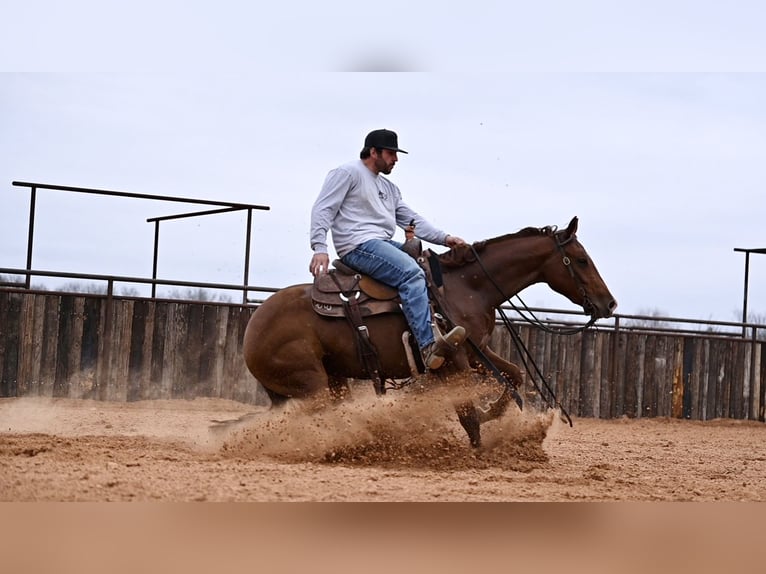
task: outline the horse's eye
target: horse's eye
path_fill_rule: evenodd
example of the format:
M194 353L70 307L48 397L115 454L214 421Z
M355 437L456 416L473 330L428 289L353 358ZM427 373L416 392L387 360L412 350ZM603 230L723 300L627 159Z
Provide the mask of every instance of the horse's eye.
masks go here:
M576 260L579 265L584 267L588 265L588 261L586 257L581 257Z

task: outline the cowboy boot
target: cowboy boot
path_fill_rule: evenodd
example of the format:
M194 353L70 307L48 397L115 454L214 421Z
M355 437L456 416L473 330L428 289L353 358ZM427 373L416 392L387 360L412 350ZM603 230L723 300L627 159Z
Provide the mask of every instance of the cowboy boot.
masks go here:
M439 329L434 324L435 341L426 347L423 351L424 363L428 369L435 370L441 367L446 360L447 356L453 353L466 339L466 330L461 326L457 326L450 330L447 334L443 335Z

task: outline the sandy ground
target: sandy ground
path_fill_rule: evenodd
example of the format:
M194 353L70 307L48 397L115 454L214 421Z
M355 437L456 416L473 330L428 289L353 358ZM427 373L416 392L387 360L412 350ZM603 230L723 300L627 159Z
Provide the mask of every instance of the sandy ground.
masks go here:
M472 451L447 398L426 394L382 398L361 396L340 407L315 411L297 404L281 414L230 401L209 399L116 403L44 398L0 399L0 501L748 501L766 501L766 424L749 421L720 420L704 422L662 419L614 420L575 419L571 428L554 413L521 412L513 407L503 419L483 425L484 448Z

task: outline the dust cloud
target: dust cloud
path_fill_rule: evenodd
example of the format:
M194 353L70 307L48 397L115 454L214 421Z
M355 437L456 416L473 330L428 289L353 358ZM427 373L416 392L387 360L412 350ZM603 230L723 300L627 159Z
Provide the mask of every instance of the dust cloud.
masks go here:
M524 471L537 467L549 461L542 444L557 419L553 410L545 413L521 411L513 403L502 418L482 424L483 447L476 449L471 447L466 433L459 423L454 404L467 398L457 385L408 392L389 393L381 397L368 393L355 391L353 398L334 405L319 405L293 401L280 411L273 410L244 417L220 428L220 451L224 456L249 459L267 458L286 463L318 463L399 468L403 467L436 470L453 470L495 467Z

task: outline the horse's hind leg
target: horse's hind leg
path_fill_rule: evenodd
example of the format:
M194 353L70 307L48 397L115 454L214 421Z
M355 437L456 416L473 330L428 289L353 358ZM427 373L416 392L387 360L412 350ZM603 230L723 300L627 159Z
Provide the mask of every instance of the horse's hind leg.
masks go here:
M267 394L271 402L271 408L277 409L281 408L285 405L289 398L270 389L264 386L263 387Z

